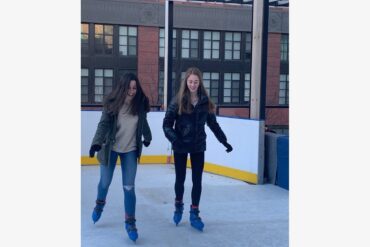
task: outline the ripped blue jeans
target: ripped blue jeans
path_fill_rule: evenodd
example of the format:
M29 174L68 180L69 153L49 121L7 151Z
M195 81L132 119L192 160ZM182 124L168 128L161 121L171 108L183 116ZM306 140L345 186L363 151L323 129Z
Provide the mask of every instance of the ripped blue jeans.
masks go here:
M110 165L100 165L100 180L98 186L98 191L97 200L104 201L106 200L107 195L109 187L112 181L113 175L115 169L118 156L120 157L122 174L122 182L124 194L124 204L126 217L135 217L136 196L135 193L135 180L137 169L137 151L135 150L130 152L124 153L118 153L114 151L111 151L110 161Z

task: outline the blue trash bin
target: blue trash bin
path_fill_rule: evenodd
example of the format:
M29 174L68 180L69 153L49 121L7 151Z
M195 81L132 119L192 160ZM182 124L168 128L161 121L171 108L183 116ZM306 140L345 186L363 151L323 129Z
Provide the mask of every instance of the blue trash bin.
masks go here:
M276 183L278 186L283 188L289 190L289 136L282 136L277 139L277 170Z

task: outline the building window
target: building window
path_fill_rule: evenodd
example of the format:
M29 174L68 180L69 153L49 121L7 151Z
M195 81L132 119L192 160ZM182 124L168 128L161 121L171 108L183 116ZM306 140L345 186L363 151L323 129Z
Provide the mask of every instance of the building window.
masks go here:
M83 103L87 103L88 101L88 82L89 70L85 68L82 68L81 71L81 102Z
M198 58L198 31L192 30L182 30L182 50L181 48L182 54L182 58Z
M175 29L173 29L173 45L172 50L173 48L172 53L174 59L176 57L177 45L177 30Z
M123 56L136 56L137 52L137 27L127 26L120 26L119 29L119 54Z
M163 104L164 100L164 72L162 69L159 73L159 77L158 92L158 104ZM172 72L172 97L174 97L177 92L179 87L179 83L176 82L176 73L174 72Z
M287 34L282 34L281 37L281 42L280 47L281 47L280 51L281 59L282 62L288 62L289 60L289 39Z
M160 31L159 49L159 53L160 57L164 57L165 41L165 29L161 28ZM172 33L173 35L172 53L172 57L175 58L176 56L176 31L174 28Z
M246 33L246 38L245 55L245 59L247 60L251 60L252 48L252 37L251 33Z
M159 55L160 57L164 57L165 49L165 29L161 28L160 28L159 39Z
M89 46L88 42L89 40L89 24L81 24L81 54L88 54L88 50Z
M223 98L223 102L226 103L239 103L240 101L239 92L240 78L240 74L238 73L225 73L224 76Z
M177 81L176 78L176 72L172 72L172 96L175 96L177 93L180 87L181 81Z
M104 96L108 94L112 91L113 83L113 70L111 69L95 69L95 80L94 97L94 101L97 103L102 103L103 101Z
M234 59L236 60L240 59L240 55L241 39L241 33L237 32L226 32L225 35L225 59L228 60Z
M204 33L204 47L203 58L206 59L219 59L219 52L220 36L220 32L216 32L206 31Z
M280 81L279 98L279 105L288 105L289 103L289 75L285 74L281 74L280 77Z
M158 92L158 104L163 104L164 100L164 71L160 71L159 75Z
M218 103L219 87L219 73L213 72L203 72L203 82L204 86L208 93L208 94L213 102L217 104Z
M244 102L250 102L250 90L251 80L250 73L245 73L244 82Z
M113 54L113 26L111 25L103 25L95 24L95 53L98 54Z

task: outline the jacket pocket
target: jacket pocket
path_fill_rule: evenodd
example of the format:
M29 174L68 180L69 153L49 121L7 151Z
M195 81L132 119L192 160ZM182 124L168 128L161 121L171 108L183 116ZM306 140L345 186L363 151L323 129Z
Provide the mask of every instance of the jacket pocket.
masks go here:
M101 151L100 149L98 153L97 154L97 158L100 163L100 164L104 165L108 165L109 157L109 143L103 143L102 146Z

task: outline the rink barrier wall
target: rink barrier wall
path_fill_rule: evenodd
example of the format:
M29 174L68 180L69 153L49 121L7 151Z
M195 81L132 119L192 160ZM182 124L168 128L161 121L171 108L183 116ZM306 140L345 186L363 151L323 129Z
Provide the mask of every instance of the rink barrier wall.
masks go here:
M264 121L217 116L217 121L227 137L229 142L233 147L233 151L229 153L225 153L225 148L216 138L209 128L205 126L207 137L207 149L205 153L205 164L204 171L215 174L233 178L255 184L263 183L264 161ZM147 116L148 121L152 134L152 141L149 147L143 147L142 155L139 161L139 165L154 164L173 164L173 157L170 143L165 137L162 128L162 124L165 112L149 112ZM101 115L101 111L81 111L81 165L98 165L99 163L96 157L91 158L87 155ZM188 167L190 167L190 159L188 159Z

